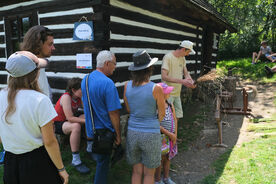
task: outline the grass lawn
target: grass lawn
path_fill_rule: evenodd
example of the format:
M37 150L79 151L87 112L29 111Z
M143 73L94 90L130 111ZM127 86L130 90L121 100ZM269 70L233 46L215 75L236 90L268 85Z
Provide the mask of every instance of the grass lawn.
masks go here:
M256 64L251 64L251 59L249 58L245 58L243 59L230 60L222 61L218 62L217 67L219 69L223 69L226 73L226 68L235 68L231 71L233 71L233 75L236 75L241 77L244 79L249 79L253 81L266 82L275 82L276 80L276 74L275 74L272 76L267 77L266 72L265 74L264 66L266 65L270 67L272 67L276 65L275 63L268 63L260 62Z
M216 174L207 176L201 183L208 184L212 184L216 183L225 184L233 183L242 184L275 184L276 182L276 121L268 123L260 123L263 125L258 124L254 124L250 126L250 131L254 131L260 133L264 133L263 135L249 143L245 143L240 147L235 147L222 155L213 165Z
M252 123L248 127L247 131L258 133L261 136L250 142L245 143L240 147L235 147L222 155L218 160L213 163L215 174L206 177L200 182L204 184L233 184L276 184L276 115L274 113L270 118L262 119L253 119ZM235 67L238 69L234 73L251 80L256 80L266 82L276 82L276 75L270 78L266 78L263 69L264 64L251 65L250 60L242 59L244 60L231 61L227 62L223 61L218 64L218 68L225 66ZM275 92L274 103L276 109L276 94ZM273 64L269 64L271 67Z
M272 135L265 135L249 143L244 143L241 148L236 147L232 150L230 150L221 156L213 165L215 169L216 173L212 175L207 176L201 183L208 184L212 184L216 183L225 184L235 183L240 184L271 184L276 183L276 143L276 134Z

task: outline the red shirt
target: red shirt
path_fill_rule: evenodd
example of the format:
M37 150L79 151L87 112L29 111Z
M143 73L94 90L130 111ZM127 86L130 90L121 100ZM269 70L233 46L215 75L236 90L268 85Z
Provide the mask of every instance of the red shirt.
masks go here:
M66 117L64 113L63 109L60 103L60 101L63 95L69 95L71 98L71 103L72 111L73 113L77 112L78 108L81 106L81 100L82 99L78 98L77 101L75 101L73 100L71 95L67 92L63 94L59 99L55 106L55 109L58 115L58 116L53 119L53 121L59 121L63 122L66 121Z

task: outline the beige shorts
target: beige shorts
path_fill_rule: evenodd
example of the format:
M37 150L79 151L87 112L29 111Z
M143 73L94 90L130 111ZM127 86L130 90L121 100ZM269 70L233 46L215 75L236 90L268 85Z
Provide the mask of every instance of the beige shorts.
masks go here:
M174 105L176 116L178 118L182 118L183 116L183 112L181 99L180 97L170 96L168 100L169 102L170 103Z

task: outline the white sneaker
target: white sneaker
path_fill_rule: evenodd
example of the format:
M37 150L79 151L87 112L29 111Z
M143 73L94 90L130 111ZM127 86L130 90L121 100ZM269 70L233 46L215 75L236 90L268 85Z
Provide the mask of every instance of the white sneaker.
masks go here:
M164 178L163 181L164 184L177 184L171 180L170 177L168 178Z
M166 184L161 180L157 182L154 183L157 184Z

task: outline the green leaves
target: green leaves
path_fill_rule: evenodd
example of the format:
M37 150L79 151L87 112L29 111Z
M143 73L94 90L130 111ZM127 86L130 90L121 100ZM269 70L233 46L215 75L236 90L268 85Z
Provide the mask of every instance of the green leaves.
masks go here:
M245 57L251 56L253 51L258 51L262 40L267 40L275 53L276 51L276 10L275 5L273 0L232 0L208 0L208 2L214 6L234 27L238 29L238 32L235 34L231 34L227 32L221 35L220 39L219 52L219 59L225 59Z

